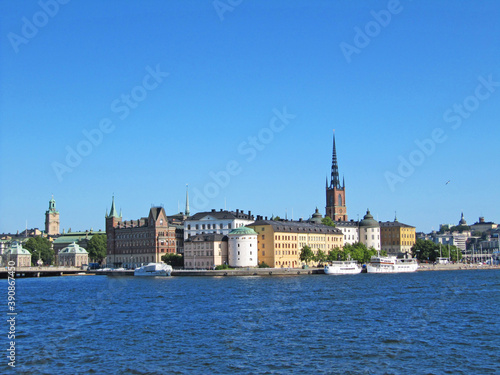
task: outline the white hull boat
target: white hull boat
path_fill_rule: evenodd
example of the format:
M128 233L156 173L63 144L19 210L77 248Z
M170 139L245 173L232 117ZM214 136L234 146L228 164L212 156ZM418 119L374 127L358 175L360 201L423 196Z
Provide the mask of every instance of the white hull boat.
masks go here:
M338 275L357 274L361 273L362 269L360 265L355 261L335 261L325 266L324 270L325 274L330 275Z
M373 256L370 261L367 265L367 273L402 273L415 272L418 268L418 264L415 258L398 258L394 256L389 256L383 257L377 256Z
M134 272L134 276L170 276L172 271L172 267L171 266L164 263L150 263L146 265L135 269Z

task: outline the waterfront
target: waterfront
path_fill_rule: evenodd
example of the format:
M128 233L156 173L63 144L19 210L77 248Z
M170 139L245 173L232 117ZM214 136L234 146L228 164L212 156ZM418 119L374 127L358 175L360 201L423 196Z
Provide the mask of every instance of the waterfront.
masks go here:
M47 374L102 373L117 374L274 373L278 374L299 373L364 374L440 373L469 374L495 373L500 365L497 354L500 349L499 324L497 315L500 287L500 274L497 270L420 272L411 274L365 275L334 277L324 275L251 277L114 278L86 276L19 279L17 283L17 374ZM7 281L0 281L2 287L7 288Z

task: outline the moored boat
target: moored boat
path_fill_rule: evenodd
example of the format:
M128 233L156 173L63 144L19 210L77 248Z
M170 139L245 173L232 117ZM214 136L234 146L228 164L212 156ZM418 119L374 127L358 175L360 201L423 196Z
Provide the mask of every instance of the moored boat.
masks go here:
M134 276L170 276L172 271L172 267L171 266L164 263L150 263L148 264L135 269L134 272Z
M379 255L371 257L371 261L367 265L367 273L398 273L415 272L418 268L418 264L415 258L398 258L394 256L387 256L383 257Z
M332 275L360 274L362 270L361 266L355 261L351 260L349 261L334 261L325 266L324 270L325 274Z

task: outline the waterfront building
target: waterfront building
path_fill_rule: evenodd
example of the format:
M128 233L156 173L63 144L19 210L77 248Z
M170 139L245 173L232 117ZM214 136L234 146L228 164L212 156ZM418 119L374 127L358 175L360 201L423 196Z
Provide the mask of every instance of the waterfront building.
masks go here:
M333 145L332 162L330 183L326 182L326 216L328 216L335 221L347 221L348 219L346 206L345 187L345 179L340 183L339 173L336 150L335 137L335 132L333 138Z
M498 224L491 222L485 222L485 221L484 217L479 217L479 221L470 226L471 231L486 232L490 232L498 228Z
M366 214L363 219L359 223L359 234L360 242L364 244L368 248L372 248L372 247L376 250L381 250L380 227L379 222L375 220L368 209Z
M55 259L55 263L58 264L58 255L61 250L69 246L74 243L86 249L88 243L94 235L106 235L106 232L101 230L94 232L92 228L90 230L82 231L69 231L60 235L52 241L52 246L54 250Z
M60 223L59 218L59 211L56 210L56 203L53 196L49 202L49 208L45 214L45 233L50 236L54 236L59 234Z
M258 245L257 240L258 234L253 229L246 227L241 227L233 230L228 235L228 262L230 267L256 267L258 264Z
M88 253L84 248L73 242L68 246L59 251L57 264L60 266L71 267L80 267L83 265L88 265L89 261L88 257Z
M359 242L359 222L352 220L350 221L340 221L336 222L336 228L340 230L343 234L344 238L344 244L348 244L352 245Z
M409 254L413 245L416 243L416 228L406 224L400 223L396 217L393 222L380 222L381 249L387 252L388 255Z
M202 234L211 234L209 233L228 235L231 230L244 226L253 222L254 220L250 210L247 214L237 208L236 212L223 210L217 211L213 208L211 211L198 213L188 218L184 222L184 238L185 240L191 236Z
M9 248L2 254L3 267L9 265L9 262L14 262L15 267L31 267L31 259L32 255L28 250L23 248L20 242L15 241L10 244Z
M264 219L258 215L256 222L246 225L258 233L258 263L264 262L271 267L288 267L293 268L302 266L300 258L301 249L306 245L310 247L315 255L320 250L327 254L331 250L335 248L343 248L343 234L339 229L321 224L316 224L305 221L277 221Z
M188 239L184 240L184 268L189 269L211 269L219 265L228 264L228 238L226 235L215 233L211 233L209 234L202 234L190 236Z
M134 268L145 263L154 262L161 262L161 257L167 253L176 253L176 240L175 227L169 224L167 216L163 207L152 207L148 216L135 220L123 221L121 213L117 213L113 197L110 213L106 215L107 253L107 264L117 267L121 267Z

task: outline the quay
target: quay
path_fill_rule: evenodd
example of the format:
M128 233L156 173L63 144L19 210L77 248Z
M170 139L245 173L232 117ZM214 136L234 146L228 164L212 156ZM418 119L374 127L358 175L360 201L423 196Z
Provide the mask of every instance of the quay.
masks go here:
M59 276L82 275L94 275L94 272L85 271L78 267L59 267L56 266L52 267L16 267L14 272L15 274L15 278L28 277L40 277ZM0 269L0 279L7 279L9 274L5 267Z
M231 276L288 276L301 275L324 274L324 268L309 268L305 269L291 268L240 268L238 269L214 270L173 270L171 276L214 276L218 277ZM108 271L99 271L95 272L96 275L117 276L134 276L134 270L122 270L118 271L114 270Z

